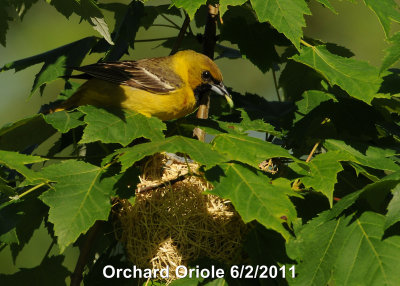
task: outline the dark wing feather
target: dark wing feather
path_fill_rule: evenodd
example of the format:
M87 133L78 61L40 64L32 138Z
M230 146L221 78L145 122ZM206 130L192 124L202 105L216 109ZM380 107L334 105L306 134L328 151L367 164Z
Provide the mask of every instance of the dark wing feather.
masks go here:
M76 68L75 69L96 78L118 84L125 85L155 93L162 94L168 93L177 89L183 85L182 79L170 68L170 59L166 58L155 58L153 59L147 59L136 61L108 62L98 63Z

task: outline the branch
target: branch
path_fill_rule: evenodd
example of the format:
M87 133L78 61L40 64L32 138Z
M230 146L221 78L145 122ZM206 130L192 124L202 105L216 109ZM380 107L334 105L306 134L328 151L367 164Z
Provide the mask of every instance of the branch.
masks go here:
M94 244L94 242L102 226L102 221L96 221L92 228L89 230L87 236L83 245L80 249L80 254L73 273L71 275L71 281L70 285L73 286L79 286L83 278L83 274L84 268L88 262L91 250L91 248Z
M219 5L215 5L208 4L208 12L204 35L203 54L207 55L209 58L214 59L214 51L216 43L216 29L219 11ZM207 119L208 117L209 108L210 104L210 100L209 93L208 93L201 97L200 101L200 105L196 117L202 119ZM201 141L205 142L205 132L199 128L195 128L193 132L194 137L196 137Z
M153 185L141 188L138 188L137 191L138 194L146 193L150 191L154 190L160 187L168 185L172 185L176 183L184 180L189 176L191 176L187 173L183 175L180 175L177 177L168 181L164 181Z
M181 28L180 29L179 33L172 49L170 53L170 55L171 55L175 54L178 50L179 46L180 46L185 35L185 34L190 22L190 18L187 13L186 16Z

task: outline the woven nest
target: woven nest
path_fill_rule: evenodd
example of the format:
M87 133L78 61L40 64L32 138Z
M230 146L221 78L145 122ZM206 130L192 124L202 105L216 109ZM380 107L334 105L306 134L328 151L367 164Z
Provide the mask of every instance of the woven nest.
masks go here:
M200 258L205 257L230 265L240 259L242 241L246 229L245 225L229 201L225 200L213 195L204 195L204 191L212 187L198 175L199 166L191 161L176 160L164 154L159 154L154 156L145 164L140 183L137 187L135 204L131 205L127 200L120 200L117 215L117 237L125 245L126 251L131 261L139 268L162 269L169 267L169 282L176 279L175 270L178 265L186 265Z

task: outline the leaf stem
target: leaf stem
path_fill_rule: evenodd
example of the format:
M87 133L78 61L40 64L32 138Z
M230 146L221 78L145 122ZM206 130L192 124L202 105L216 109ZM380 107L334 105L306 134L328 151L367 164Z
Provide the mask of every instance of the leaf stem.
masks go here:
M311 159L316 150L320 143L319 141L316 143L315 144L307 158L306 160L307 164Z
M15 197L17 197L17 199L19 199L24 196L47 184L47 183L44 182L29 189L23 193Z
M300 43L308 47L313 48L314 46L308 43L302 39L301 38Z

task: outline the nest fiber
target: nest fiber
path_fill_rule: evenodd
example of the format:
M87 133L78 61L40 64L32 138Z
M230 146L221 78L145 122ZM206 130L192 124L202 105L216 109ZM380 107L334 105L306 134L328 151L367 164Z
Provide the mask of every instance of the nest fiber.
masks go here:
M229 201L225 200L213 195L204 194L205 190L210 188L207 182L199 176L197 164L187 160L183 162L175 160L169 156L159 154L151 158L145 165L136 193L136 200L132 206L127 200L120 200L117 215L117 231L118 239L123 242L130 260L138 267L143 268L160 269L169 268L169 280L176 279L175 270L178 265L187 265L202 257L206 257L229 265L237 261L240 257L242 241L245 231L245 225Z

